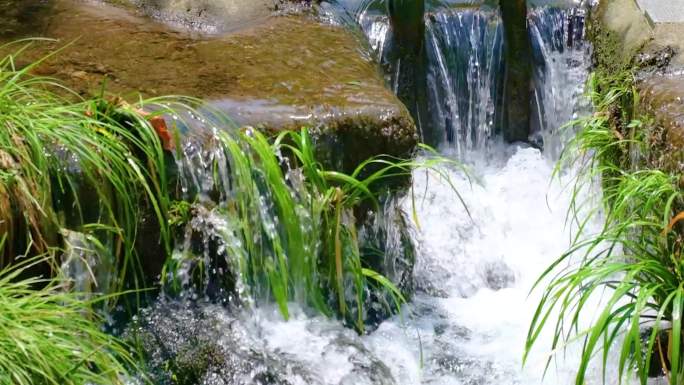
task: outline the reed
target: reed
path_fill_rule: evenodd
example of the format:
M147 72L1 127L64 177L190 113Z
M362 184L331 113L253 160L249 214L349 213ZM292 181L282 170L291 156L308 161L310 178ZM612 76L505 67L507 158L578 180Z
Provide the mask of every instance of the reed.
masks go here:
M116 338L101 330L102 320L92 310L94 304L107 298L68 292L70 282L36 277L24 278L34 265L44 262L42 256L16 261L14 265L0 271L0 347L0 385L48 385L123 384L137 364L125 345ZM0 251L7 239L5 234L0 241Z

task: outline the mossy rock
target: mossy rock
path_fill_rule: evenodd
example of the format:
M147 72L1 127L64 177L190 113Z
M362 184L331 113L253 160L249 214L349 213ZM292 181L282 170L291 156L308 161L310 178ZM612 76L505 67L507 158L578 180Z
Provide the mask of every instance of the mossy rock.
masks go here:
M637 53L653 38L653 32L648 22L633 0L608 0L600 3L594 11L591 24L590 38L593 42L595 49L594 56L598 61L599 67L606 66L613 68L629 64Z
M633 153L640 153L638 159L631 159L628 163L641 162L645 164L624 164L625 168L644 167L660 169L667 172L678 174L684 172L684 90L684 78L681 74L681 57L679 43L671 35L676 26L652 25L633 0L609 0L601 2L594 11L589 35L594 45L594 62L597 75L603 79L619 78L626 72L634 74L632 84L623 84L618 86L633 88L631 105L617 105L612 108L617 118L613 123L618 131L625 135L635 135L647 138L648 148L633 149ZM624 119L641 121L637 132L628 133L626 128L630 122ZM605 93L610 90L598 90Z
M241 123L275 131L311 126L336 138L332 141L343 145L330 149L336 155L340 155L346 171L368 157L385 153L396 156L409 156L418 140L416 127L406 109L387 87L375 64L357 37L342 27L323 24L313 18L305 16L268 17L238 32L211 37L204 37L177 30L117 7L66 0L55 0L48 15L34 15L45 20L34 20L47 27L38 34L59 40L52 43L38 43L18 60L26 64L58 48L63 48L33 72L37 74L55 77L83 96L99 95L103 89L135 102L140 96L187 95L226 105L225 110Z

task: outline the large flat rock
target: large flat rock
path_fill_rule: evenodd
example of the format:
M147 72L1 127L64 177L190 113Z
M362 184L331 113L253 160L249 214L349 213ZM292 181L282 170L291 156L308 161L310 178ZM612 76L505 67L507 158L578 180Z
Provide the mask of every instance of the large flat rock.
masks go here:
M344 133L346 146L340 146L339 151L349 153L345 168L351 167L364 157L380 154L407 155L415 145L417 138L415 126L405 108L386 86L382 77L361 43L352 33L338 26L326 25L306 16L268 17L237 32L208 37L177 30L127 10L99 3L85 3L73 0L54 0L42 20L31 20L33 35L54 38L56 42L34 44L34 48L21 57L26 64L56 49L62 50L36 69L37 73L58 78L70 88L83 95L98 95L104 84L107 92L135 101L139 96L184 95L202 98L213 101L243 124L257 126L261 125L270 130L293 129L306 125Z

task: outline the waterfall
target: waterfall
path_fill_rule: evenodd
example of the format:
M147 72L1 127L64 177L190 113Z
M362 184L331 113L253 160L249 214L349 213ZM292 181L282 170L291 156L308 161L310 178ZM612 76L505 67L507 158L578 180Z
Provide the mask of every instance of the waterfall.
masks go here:
M529 16L530 35L533 48L535 68L534 79L534 109L536 115L533 121L533 135L536 141L543 144L546 153L552 158L557 158L563 145L575 134L572 129L563 127L570 121L577 118L579 114L586 112L589 108L586 103L581 103L580 95L584 92L584 85L591 58L591 46L585 42L585 30L584 26L586 11L583 7L559 8L545 6L533 9ZM567 101L580 101L580 103L571 103Z
M476 7L466 4L444 4L430 7L426 15L426 33L425 42L428 65L428 107L432 124L443 147L452 149L461 158L486 152L495 143L503 123L503 94L505 67L503 52L504 41L500 15L497 9L482 5ZM583 91L585 76L590 64L591 46L585 42L584 25L588 2L562 1L537 1L530 9L528 20L533 55L534 73L531 142L539 147L544 147L551 158L556 158L562 146L572 134L571 130L560 129L568 122L587 109L585 104L567 102L577 100ZM377 1L355 2L351 11L366 36L374 53L381 63L390 60L387 51L392 38L388 18ZM388 82L395 88L393 73L388 75Z
M571 132L560 127L587 108L581 97L588 71L590 47L584 41L583 11L579 7L558 8L545 4L531 10L529 21L535 63L534 106L535 114L534 138L540 146L506 145L497 139L501 107L503 76L503 43L500 17L495 9L443 5L430 10L426 16L426 49L429 63L428 80L431 120L441 133L441 154L466 161L471 170L472 178L465 177L460 170L444 169L441 175L420 170L413 174L413 195L398 198L401 209L416 214L409 233L416 245L415 294L399 314L381 323L375 331L359 336L335 320L313 315L300 304L291 304L289 321L284 321L277 306L266 301L253 307L231 311L210 304L188 313L201 325L208 324L219 333L218 343L229 351L239 346L237 368L263 374L278 359L277 374L267 383L339 385L453 385L573 385L581 346L571 345L553 361L544 377L549 346L539 346L523 369L521 360L529 324L541 295L540 290L529 292L538 277L567 248L576 229L566 222L566 212L574 197L567 185L579 170L565 170L554 179L554 162ZM338 22L356 22L367 36L370 48L381 62L386 61L391 32L387 17L375 1L348 0L345 13L336 9ZM208 178L193 173L213 171L199 154L182 170L187 180L200 181ZM588 370L587 385L599 385L605 380L598 364ZM258 368L244 367L238 360L257 354L263 362ZM585 232L602 227L599 219L585 225ZM210 189L198 182L190 187L211 194ZM616 370L606 374L606 383L615 383ZM600 191L583 191L588 197L600 198ZM542 335L540 341L551 341L551 335ZM587 309L587 320L595 316ZM454 186L462 196L454 194Z
M447 171L472 213L472 220L442 177L422 171L414 174L414 199L404 199L404 211L415 211L420 225L413 226L414 241L418 246L415 273L417 292L402 314L382 323L377 331L355 340L370 350L389 371L397 384L498 384L573 384L579 346L572 346L552 364L544 380L547 351L541 346L523 369L521 361L527 329L541 292L529 292L540 273L567 248L574 229L564 219L573 196L566 186L578 170L566 170L560 179L552 179L559 150L573 132L560 127L587 108L582 95L589 67L590 47L584 41L583 10L576 8L557 8L546 5L531 10L529 23L535 58L535 133L544 149L504 144L495 140L502 78L502 35L498 12L468 8L446 8L426 15L431 112L443 133L442 154L468 160L477 179L476 183L457 172ZM269 346L301 360L312 360L329 383L369 383L348 364L355 361L353 353L336 347L337 329L329 321L301 316L287 327L273 318L273 310L260 310ZM386 17L375 11L362 12L358 19L377 55L383 58L389 31ZM602 373L598 365L589 370L588 384L602 384ZM607 374L606 383L615 383L615 372ZM602 225L598 219L586 226L597 229ZM598 191L584 191L590 196L601 197ZM321 349L312 355L309 344ZM293 344L291 336L306 343ZM325 360L345 363L324 365Z
M494 134L501 103L501 87L503 80L503 35L498 11L467 9L448 9L428 14L426 18L426 43L429 66L428 74L429 96L428 101L434 126L442 135L442 143L454 148L459 155L471 152L484 151Z
M468 160L477 181L466 178L459 172L447 171L472 213L472 220L442 177L422 171L414 174L414 199L404 199L404 211L415 211L419 224L413 228L414 241L418 246L415 273L417 293L401 315L384 322L375 332L354 340L368 349L387 368L396 384L574 384L579 346L569 346L565 355L554 361L542 381L548 351L541 346L523 369L521 359L528 326L540 294L529 290L541 272L568 247L574 229L565 222L566 211L573 197L566 187L578 170L566 170L559 180L552 177L559 150L573 132L560 127L587 109L582 94L589 67L590 47L584 41L583 11L578 8L560 8L544 5L532 10L529 21L535 61L535 134L542 149L504 144L495 140L502 79L502 32L497 11L471 8L443 8L426 15L429 68L430 105L434 120L443 132L442 154ZM303 360L312 360L328 383L369 383L353 369L354 353L337 347L338 329L328 321L301 316L286 326L274 319L272 310L260 309L262 333L267 334L270 348ZM378 57L383 58L389 37L388 19L379 11L360 12L358 19ZM598 365L589 370L588 384L602 384L602 373ZM598 219L586 226L597 229L602 225ZM607 375L607 383L615 383L614 372ZM584 191L590 196L601 197L598 191ZM309 344L321 349L312 354Z

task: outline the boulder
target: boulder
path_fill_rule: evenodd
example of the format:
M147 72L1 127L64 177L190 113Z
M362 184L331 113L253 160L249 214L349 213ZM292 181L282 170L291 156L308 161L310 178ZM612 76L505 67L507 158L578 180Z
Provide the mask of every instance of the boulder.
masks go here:
M26 64L58 48L63 49L34 71L38 74L56 77L80 95L101 94L104 85L107 92L121 95L134 102L139 96L186 95L209 100L244 125L258 126L270 131L297 129L303 126L311 126L328 135L338 162L348 171L368 157L385 153L396 156L409 156L417 141L416 127L407 110L385 84L374 63L357 37L342 27L323 24L311 17L295 16L266 17L233 33L210 37L197 36L182 30L175 30L124 9L100 3L85 3L72 0L54 0L51 10L42 23L46 28L38 34L56 39L55 43L40 43L21 57ZM173 4L177 2L159 0L148 4Z
M639 93L639 109L637 113L644 122L644 128L648 130L649 148L646 154L642 154L649 166L673 173L680 173L684 171L684 74L684 44L680 37L684 31L684 19L679 15L673 14L664 19L663 11L670 7L676 7L680 5L659 3L643 0L611 0L601 2L594 14L591 32L595 48L595 59L597 67L609 74L618 72L626 68L637 67L637 77L634 85Z
M291 372L290 378L297 378L304 383L317 384L314 378L296 363L289 363L273 354L265 352L242 323L217 306L199 306L189 303L168 302L162 301L151 308L145 309L132 323L125 334L127 339L147 358L148 373L153 383L161 385L239 385L259 384L286 385L292 384L285 376Z

